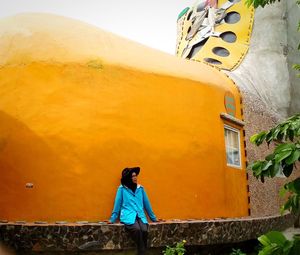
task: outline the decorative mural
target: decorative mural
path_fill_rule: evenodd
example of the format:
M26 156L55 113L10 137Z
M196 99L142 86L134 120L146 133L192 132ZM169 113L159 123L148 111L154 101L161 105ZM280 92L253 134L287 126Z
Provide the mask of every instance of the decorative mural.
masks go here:
M249 47L249 41L251 36L254 13L253 9L246 6L244 1L234 0L230 0L226 1L222 0L199 0L191 8L187 7L180 13L177 22L177 56L187 59L204 62L225 70L233 70L239 65L246 53Z

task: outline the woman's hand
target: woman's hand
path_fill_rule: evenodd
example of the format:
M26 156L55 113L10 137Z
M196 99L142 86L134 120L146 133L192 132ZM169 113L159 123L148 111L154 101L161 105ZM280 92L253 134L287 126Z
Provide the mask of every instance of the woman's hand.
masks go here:
M112 224L114 223L109 220L104 220L103 222L107 224Z

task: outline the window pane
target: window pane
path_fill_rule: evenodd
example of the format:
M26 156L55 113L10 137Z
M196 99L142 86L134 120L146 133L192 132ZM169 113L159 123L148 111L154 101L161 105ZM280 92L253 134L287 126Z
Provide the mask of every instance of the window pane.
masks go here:
M227 164L240 167L241 165L240 152L240 148L239 131L232 128L228 127L225 126L225 138L226 154Z

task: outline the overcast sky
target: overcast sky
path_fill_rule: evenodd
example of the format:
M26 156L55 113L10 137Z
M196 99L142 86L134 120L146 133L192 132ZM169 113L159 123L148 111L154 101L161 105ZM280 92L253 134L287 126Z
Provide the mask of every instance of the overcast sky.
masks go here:
M106 30L133 40L168 53L174 54L176 41L176 22L178 14L186 7L191 6L196 0L114 0L24 0L0 0L0 18L13 15L18 13L31 12L46 12L61 15L78 19L97 26Z

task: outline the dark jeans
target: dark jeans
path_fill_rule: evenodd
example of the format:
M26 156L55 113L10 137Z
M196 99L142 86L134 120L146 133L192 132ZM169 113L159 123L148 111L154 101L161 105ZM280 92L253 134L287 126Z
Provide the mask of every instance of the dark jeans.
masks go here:
M141 220L140 218L136 218L136 220L134 224L130 225L125 225L126 230L129 231L129 232L137 247L137 254L140 255L144 255L146 251L147 246L148 228L148 224L144 224Z

